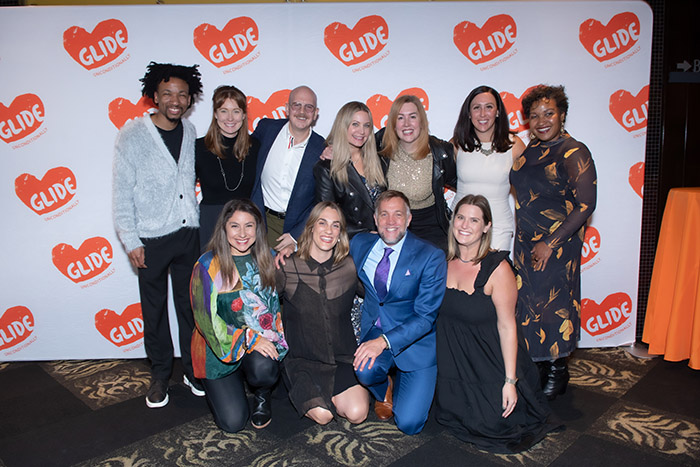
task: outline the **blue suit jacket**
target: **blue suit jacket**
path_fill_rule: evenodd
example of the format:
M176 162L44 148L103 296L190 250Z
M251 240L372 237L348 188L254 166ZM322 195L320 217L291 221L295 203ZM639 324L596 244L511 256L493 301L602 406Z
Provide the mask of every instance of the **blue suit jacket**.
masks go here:
M284 222L283 231L290 234L298 240L304 227L307 218L314 205L315 197L315 180L313 174L313 168L325 147L325 142L324 138L312 131L311 135L304 153L288 204ZM264 214L265 208L261 183L261 175L270 150L277 136L288 120L261 119L252 135L260 141L260 147L257 162L256 179L252 194L252 200Z
M364 264L373 246L379 239L378 234L366 233L357 234L352 240L350 252L354 260L359 276L366 288L361 321L361 333L363 340L379 316L382 330L391 344L391 352L398 368L403 371L412 371L436 365L436 350L435 321L445 292L447 267L444 252L407 231L405 241L393 273L389 290L383 302L379 301L371 278L363 270Z

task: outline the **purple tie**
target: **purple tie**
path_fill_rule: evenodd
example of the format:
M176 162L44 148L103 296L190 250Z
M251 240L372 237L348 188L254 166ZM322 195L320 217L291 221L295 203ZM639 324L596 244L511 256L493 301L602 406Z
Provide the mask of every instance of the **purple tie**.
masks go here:
M380 301L383 301L387 294L387 283L390 267L390 262L389 257L393 250L392 248L386 247L382 258L379 262L376 269L374 279L374 286Z

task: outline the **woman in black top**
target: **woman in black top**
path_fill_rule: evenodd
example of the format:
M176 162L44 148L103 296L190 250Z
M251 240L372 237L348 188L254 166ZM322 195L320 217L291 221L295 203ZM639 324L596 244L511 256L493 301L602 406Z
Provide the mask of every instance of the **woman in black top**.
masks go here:
M316 205L311 212L299 240L298 249L276 273L277 290L284 303L283 323L289 348L283 373L289 389L289 397L300 416L305 416L322 425L329 423L336 414L354 424L360 423L366 419L369 408L369 392L357 381L352 364L357 345L353 332L350 315L354 297L361 287L353 261L349 254L349 242L342 210L332 202L324 201Z
M213 117L206 135L202 138L197 139L195 147L195 168L202 192L202 200L200 204L200 250L205 251L212 234L215 223L224 205L231 199L250 198L255 180L257 156L260 142L248 135L247 98L240 90L233 86L220 86L215 90L212 98L213 104Z
M361 102L354 101L346 104L339 110L329 136L326 141L333 149L333 160L320 160L313 169L316 182L316 201L331 201L337 203L345 216L348 234L352 238L356 233L376 230L374 219L374 203L379 194L386 190L385 172L386 166L378 156L372 128L372 116L369 108Z

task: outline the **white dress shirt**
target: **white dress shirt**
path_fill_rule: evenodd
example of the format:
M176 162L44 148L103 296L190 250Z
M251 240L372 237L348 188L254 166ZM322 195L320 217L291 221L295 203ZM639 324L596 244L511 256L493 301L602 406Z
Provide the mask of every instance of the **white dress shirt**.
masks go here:
M286 211L306 147L311 135L311 130L303 141L295 141L289 130L289 122L286 123L277 136L270 150L261 175L261 183L264 203L267 208L282 213Z

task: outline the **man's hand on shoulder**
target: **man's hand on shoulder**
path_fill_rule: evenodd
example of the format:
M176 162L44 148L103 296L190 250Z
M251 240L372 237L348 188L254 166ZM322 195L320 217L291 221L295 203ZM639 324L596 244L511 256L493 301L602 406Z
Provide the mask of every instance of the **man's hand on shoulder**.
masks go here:
M296 243L293 237L288 233L284 233L279 237L275 240L279 243L274 248L278 253L286 249L291 248L294 252L296 249Z

